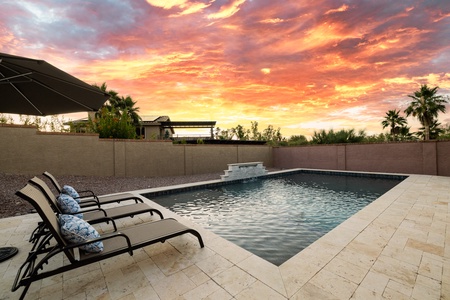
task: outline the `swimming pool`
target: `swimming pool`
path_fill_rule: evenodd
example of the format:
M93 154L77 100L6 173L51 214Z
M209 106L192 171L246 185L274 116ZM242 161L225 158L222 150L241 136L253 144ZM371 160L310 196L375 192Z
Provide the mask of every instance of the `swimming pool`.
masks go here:
M225 184L173 194L157 196L146 196L157 203L168 208L178 214L187 218L276 265L280 265L288 259L302 250L361 209L379 197L404 179L399 176L382 176L375 178L360 174L338 172L336 174L320 172L298 172L283 176L261 179L246 180L231 184Z

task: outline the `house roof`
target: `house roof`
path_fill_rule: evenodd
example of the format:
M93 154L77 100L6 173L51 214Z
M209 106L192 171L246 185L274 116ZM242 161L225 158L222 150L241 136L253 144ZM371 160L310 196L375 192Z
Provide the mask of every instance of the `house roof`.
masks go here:
M147 123L157 123L161 122L170 121L170 118L167 116L156 116L146 115L142 115L141 118L142 122Z
M142 125L156 125L160 126L164 128L172 128L170 129L177 128L212 128L216 125L216 121L171 121L168 116L141 116L142 121Z
M144 115L142 115L141 118L142 121L141 126L159 126L165 129L169 129L174 134L174 128L212 128L216 125L216 121L171 121L169 116ZM69 125L70 123L77 124L87 123L88 118L81 119L65 123L65 125Z
M173 122L169 120L170 121L161 121L160 123L162 127L167 128L212 128L216 125L216 121L177 121Z

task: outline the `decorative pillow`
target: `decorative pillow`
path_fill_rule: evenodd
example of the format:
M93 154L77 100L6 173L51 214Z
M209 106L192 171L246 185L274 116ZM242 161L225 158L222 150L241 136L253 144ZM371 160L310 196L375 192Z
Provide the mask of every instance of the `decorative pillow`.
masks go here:
M94 238L99 238L100 236L96 229L89 224L85 221L77 217L70 215L60 215L59 220L61 233L64 239L70 243L81 243ZM97 241L92 243L81 246L79 248L89 253L98 253L104 250L104 246L101 241Z
M67 185L64 185L61 191L61 193L62 193L66 194L70 196L74 199L79 203L80 201L79 197L80 197L76 190L72 187Z
M60 216L59 214L58 220L60 227L64 225L65 223L73 221L73 217L72 215L62 214Z
M83 219L83 214L78 212L80 212L80 207L78 203L70 196L66 194L61 193L57 198L57 204L59 208L63 214L74 214L79 218Z

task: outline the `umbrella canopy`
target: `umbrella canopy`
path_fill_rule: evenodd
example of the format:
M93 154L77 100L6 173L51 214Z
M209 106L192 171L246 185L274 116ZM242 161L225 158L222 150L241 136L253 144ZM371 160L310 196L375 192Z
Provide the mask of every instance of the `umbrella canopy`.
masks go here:
M42 60L31 59L29 58L0 53L0 113L7 113L33 115L50 115L86 111L97 111L110 96L110 95L86 83Z

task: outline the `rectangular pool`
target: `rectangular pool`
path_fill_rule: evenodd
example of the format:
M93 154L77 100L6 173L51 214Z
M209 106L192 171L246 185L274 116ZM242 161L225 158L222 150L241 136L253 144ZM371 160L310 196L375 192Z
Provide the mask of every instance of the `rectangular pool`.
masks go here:
M299 252L402 181L405 176L376 175L357 173L309 171L303 170L287 173L282 176L264 176L254 179L208 185L204 187L198 186L192 190L164 195L144 194L144 196L180 215L185 217L228 240L278 266Z

